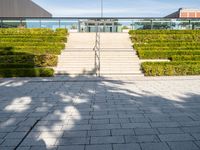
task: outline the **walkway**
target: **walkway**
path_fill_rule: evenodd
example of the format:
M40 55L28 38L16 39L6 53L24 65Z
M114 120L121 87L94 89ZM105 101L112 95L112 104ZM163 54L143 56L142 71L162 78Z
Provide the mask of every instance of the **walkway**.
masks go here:
M80 77L73 78L58 77L54 78L34 78L0 79L0 150L9 150L18 147L18 150L40 149L73 150L196 150L200 149L200 77L158 77L154 78L138 77L134 79L126 78L114 80L105 78L95 79L91 80L90 78L84 77L85 82Z

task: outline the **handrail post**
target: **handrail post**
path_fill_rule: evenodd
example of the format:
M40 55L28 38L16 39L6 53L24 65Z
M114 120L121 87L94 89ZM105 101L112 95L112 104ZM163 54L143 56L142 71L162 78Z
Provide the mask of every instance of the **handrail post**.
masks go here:
M93 50L95 51L95 68L96 76L100 77L100 66L101 68L100 63L100 39L99 24L97 19L96 22L96 34L95 41L95 45Z

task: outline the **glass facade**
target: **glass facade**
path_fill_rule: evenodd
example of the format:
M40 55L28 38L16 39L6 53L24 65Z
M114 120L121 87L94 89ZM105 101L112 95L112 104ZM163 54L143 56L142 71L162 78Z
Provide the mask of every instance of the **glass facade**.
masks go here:
M0 18L0 27L3 28L49 28L53 29L60 28L65 28L71 31L72 32L95 32L97 28L97 24L98 25L101 32L126 32L131 29L133 30L152 29L168 29L177 30L181 30L192 29L190 30L200 29L200 19L179 19L157 18L103 18L105 19L97 18L47 18L49 19L41 18L18 18L10 19Z

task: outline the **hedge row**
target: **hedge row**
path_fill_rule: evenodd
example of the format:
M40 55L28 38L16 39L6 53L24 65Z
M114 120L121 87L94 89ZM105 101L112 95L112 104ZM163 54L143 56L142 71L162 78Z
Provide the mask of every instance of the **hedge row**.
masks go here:
M167 76L190 75L199 75L200 73L200 62L146 62L142 63L142 69L144 72L145 76Z
M61 47L63 48L65 46L64 43L56 42L55 43L51 42L2 42L1 41L0 46L1 49L7 47L23 47L34 46L41 47L39 46L44 47L42 46L47 47Z
M169 47L157 47L151 48L153 47L147 47L133 46L136 50L147 50L145 51L152 50L160 50L160 51L164 50L168 50L172 51L177 50L200 50L200 47L196 46L192 46L178 47L173 48Z
M7 64L5 65L14 64L31 64L37 67L50 67L50 66L52 67L57 65L58 57L59 56L53 55L6 55L4 56L0 56L0 64Z
M154 50L148 51L144 50L140 50L138 51L137 52L138 56L142 59L168 59L175 55L200 55L200 51L198 50L161 50L163 51L158 50Z
M52 31L54 30L44 28L40 29L42 28L29 29L21 28L3 28L1 29L0 30L0 35L8 35L6 34L11 35L20 35L18 34L25 35L30 35L28 34L35 35L56 35L56 32Z
M51 48L47 47L49 48L42 47L41 49L36 47L28 47L25 49L21 48L23 49L19 49L20 47L18 49L14 49L10 48L12 49L8 48L7 50L1 50L0 48L0 55L18 55L25 54L23 55L27 54L32 55L30 54L36 55L40 55L51 54L60 55L61 51L60 48Z
M182 60L187 61L200 61L200 55L175 55L177 56L172 56L170 59L173 61L184 61Z
M129 34L200 34L200 30L131 30L130 29Z
M57 65L58 56L63 48L64 50L67 34L67 30L63 29L57 29L56 31L49 29L0 29L0 77L26 77L53 76L54 72L53 69L47 68L37 68L40 67L52 67Z
M37 37L39 36L34 37L30 37L18 36L4 36L2 37L1 35L0 40L2 42L67 42L67 38L62 36L52 36L54 37L43 36Z
M50 77L54 75L54 70L50 68L10 68L2 69L1 67L0 72L0 77Z
M134 46L145 47L152 47L150 48L159 47L170 47L174 48L175 47L180 47L178 46L182 47L185 47L196 46L200 47L200 42L170 42L172 43L165 42L161 42L157 43L159 42L155 42L153 43L134 43Z

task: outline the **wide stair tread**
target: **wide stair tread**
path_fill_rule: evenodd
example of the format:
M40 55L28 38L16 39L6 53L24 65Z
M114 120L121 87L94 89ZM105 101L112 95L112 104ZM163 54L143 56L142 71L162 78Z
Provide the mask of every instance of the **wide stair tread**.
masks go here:
M133 48L130 40L128 34L101 34L101 50L100 54L101 68L101 76L106 76L110 77L115 76L144 76L140 68L140 62L135 50ZM65 49L63 50L61 55L59 56L58 65L55 69L55 73L58 75L96 75L95 64L95 53L93 49L94 45L95 37L95 33L71 33L69 37L68 42Z

